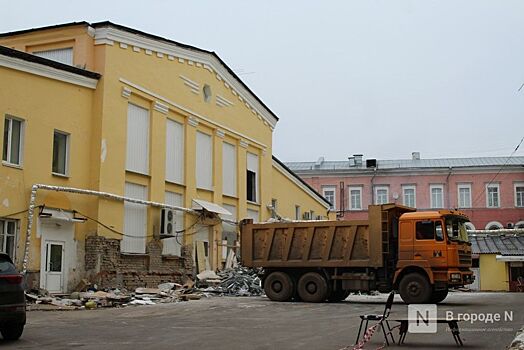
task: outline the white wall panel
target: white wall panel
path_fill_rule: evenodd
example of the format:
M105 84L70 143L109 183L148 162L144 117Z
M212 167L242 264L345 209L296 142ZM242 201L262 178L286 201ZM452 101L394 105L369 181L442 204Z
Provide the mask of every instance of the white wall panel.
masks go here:
M197 188L207 189L212 190L213 159L213 155L212 138L210 135L197 131L196 136L196 184Z
M163 244L163 250L162 254L167 255L172 255L181 256L181 245L183 242L183 233L178 234L175 232L174 234L178 236L177 238L168 238L162 240ZM170 205L177 206L183 206L183 195L174 192L166 191L165 194L165 203ZM184 213L180 211L175 211L175 231L182 231L184 228Z
M63 49L58 49L41 51L33 52L34 55L62 63L70 65L73 65L73 48L61 48Z
M149 166L149 111L141 107L132 104L128 104L127 135L126 171L128 170L144 174L148 174Z
M147 206L128 202L124 202L124 235L121 242L121 252L128 253L145 253L147 230ZM146 186L125 182L125 196L137 199L148 200L148 192Z
M237 196L237 159L236 148L234 145L224 142L223 145L223 194L233 196Z
M166 180L172 182L182 184L184 183L184 129L183 125L167 118L166 131Z

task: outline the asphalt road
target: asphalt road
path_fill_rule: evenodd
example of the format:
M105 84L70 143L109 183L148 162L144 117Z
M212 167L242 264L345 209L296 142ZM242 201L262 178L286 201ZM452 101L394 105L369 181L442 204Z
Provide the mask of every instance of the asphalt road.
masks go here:
M337 350L354 343L359 324L358 315L368 313L382 313L386 295L374 296L350 296L345 302L334 304L282 303L272 302L264 297L213 297L194 301L146 306L75 311L28 311L28 323L21 339L15 342L0 341L0 349L214 349L315 349ZM451 293L443 304L439 305L438 316L445 316L446 311L452 311L456 317L459 313L492 314L501 313L502 320L494 323L476 322L459 322L461 335L467 349L504 349L512 340L516 332L524 323L524 293ZM408 334L403 349L457 349L452 336L445 325L439 325L437 334ZM390 319L407 317L407 306L395 299ZM366 344L365 349L375 349L383 343L382 334L375 334L370 343ZM505 311L513 313L513 320L504 320Z

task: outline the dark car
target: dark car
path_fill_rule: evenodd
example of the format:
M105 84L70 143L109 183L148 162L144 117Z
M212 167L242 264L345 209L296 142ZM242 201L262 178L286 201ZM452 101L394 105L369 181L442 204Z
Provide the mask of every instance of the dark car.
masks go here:
M9 255L0 252L0 332L5 340L16 340L22 335L26 320L26 314L24 284L24 278L22 274L18 273Z

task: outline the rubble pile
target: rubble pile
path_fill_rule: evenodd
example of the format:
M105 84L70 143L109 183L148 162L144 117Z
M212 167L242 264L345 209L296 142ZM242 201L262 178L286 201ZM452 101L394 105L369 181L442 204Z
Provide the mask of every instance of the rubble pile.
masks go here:
M260 271L256 269L252 269L239 266L238 267L224 270L219 272L216 274L211 271L205 271L198 275L197 276L197 286L201 287L201 291L208 293L212 293L233 296L258 296L263 294L263 290L261 286L261 281L258 276Z
M214 271L206 270L198 274L195 283L190 280L183 285L176 283L163 283L154 288L139 287L132 291L124 289L112 288L99 290L96 285L92 285L85 281L79 291L74 292L67 296L50 295L46 290L41 289L26 291L26 297L28 304L28 309L48 310L59 309L64 310L87 309L94 309L104 307L122 307L130 305L152 305L160 303L172 303L199 299L203 296L223 295L230 296L258 296L264 294L259 276L260 270L237 266L215 273Z

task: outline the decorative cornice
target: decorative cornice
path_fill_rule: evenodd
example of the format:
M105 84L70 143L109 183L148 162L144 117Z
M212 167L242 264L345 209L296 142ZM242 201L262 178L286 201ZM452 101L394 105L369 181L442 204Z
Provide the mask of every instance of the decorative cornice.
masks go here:
M233 103L220 95L217 94L216 97L216 105L220 107L229 107L234 105Z
M187 113L195 118L202 120L216 127L224 130L232 135L235 135L240 138L247 140L253 144L257 145L260 148L268 148L265 144L258 141L254 139L215 121L209 119L204 116L169 99L149 90L144 87L137 84L131 82L123 78L120 78L119 81L145 94L155 98L155 99L160 100Z
M85 87L92 89L96 89L98 80L55 68L49 66L12 57L0 55L0 66L9 68L57 80Z
M197 127L199 125L199 121L195 118L193 117L189 117L188 119L188 123L190 126Z
M224 138L225 136L225 131L221 129L216 129L215 134L217 137Z
M193 93L198 94L200 93L200 85L196 82L182 75L179 75L180 78L184 81L184 85L185 85L190 88Z
M283 167L277 162L273 159L272 162L273 167L280 172L287 178L299 187L308 194L317 200L321 205L327 209L329 209L329 206L321 196L320 198L318 194L314 192L300 181L292 175Z
M241 139L239 143L240 147L245 148L246 148L250 145L249 144L246 140Z
M155 110L164 114L167 114L169 110L168 106L157 101L155 101L154 104L154 110Z
M148 51L153 51L172 56L178 57L181 63L186 60L201 64L206 69L216 72L216 78L222 80L230 86L232 91L236 91L237 94L250 104L250 108L254 109L258 113L268 122L271 128L274 128L278 120L272 114L234 75L229 72L227 67L213 54L196 50L192 50L178 46L174 44L146 37L109 26L96 28L95 33L95 45L105 44L112 45L114 41L146 49L146 55Z
M122 97L127 98L129 98L132 92L130 89L124 86L122 89Z
M124 43L121 43L119 44L120 48L125 49L127 49L128 45Z

